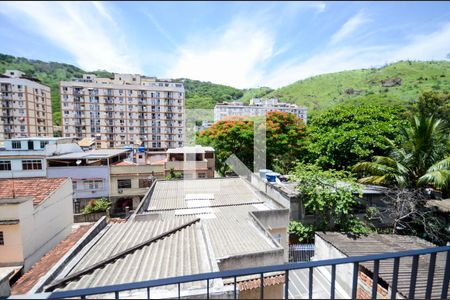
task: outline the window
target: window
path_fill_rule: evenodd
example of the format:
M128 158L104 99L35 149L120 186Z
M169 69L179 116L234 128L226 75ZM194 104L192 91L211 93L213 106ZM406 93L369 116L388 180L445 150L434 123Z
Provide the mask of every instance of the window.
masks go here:
M15 149L21 149L21 142L19 141L12 141L12 148Z
M206 173L198 173L198 178L206 178Z
M4 235L3 231L0 231L0 245L4 245Z
M118 187L118 189L122 189L131 188L131 179L121 179L117 181Z
M146 188L150 187L150 180L146 179L139 179L139 188Z
M98 190L103 189L103 180L85 180L83 181L84 189L87 190Z
M0 171L10 171L11 169L11 161L0 161Z
M205 152L205 157L206 159L210 159L214 158L214 153L212 152Z
M48 141L41 141L40 144L40 148L42 149L46 148L45 147L48 143ZM44 129L45 131L45 126Z
M74 181L73 179L72 184L73 191L76 191L77 189L77 181Z
M40 160L23 160L22 163L22 169L25 170L41 170L42 168L42 161Z

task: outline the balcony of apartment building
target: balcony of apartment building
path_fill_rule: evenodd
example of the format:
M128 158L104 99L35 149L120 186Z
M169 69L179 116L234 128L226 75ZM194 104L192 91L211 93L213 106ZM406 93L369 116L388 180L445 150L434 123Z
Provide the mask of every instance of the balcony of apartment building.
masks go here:
M207 161L205 158L204 153L186 152L182 152L187 150L183 148L178 148L176 149L169 149L167 152L167 161L165 167L166 170L174 169L175 171L198 170L204 170L204 171L208 170Z

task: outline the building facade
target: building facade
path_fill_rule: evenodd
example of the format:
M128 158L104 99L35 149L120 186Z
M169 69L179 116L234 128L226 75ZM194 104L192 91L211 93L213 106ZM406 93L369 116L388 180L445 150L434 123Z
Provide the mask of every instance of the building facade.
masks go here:
M73 198L79 205L74 206L82 210L90 200L101 198L109 198L111 166L115 163L120 162L129 157L129 150L111 149L105 149L103 150L94 150L85 152L73 153L57 156L47 158L47 174L48 178L53 178L70 177L72 180L72 185L74 194ZM79 211L74 212L79 214Z
M294 104L279 102L277 98L265 99L255 98L250 100L250 104L248 105L241 102L225 102L217 104L214 109L214 121L216 122L230 116L262 116L271 111L278 111L282 112L291 113L295 115L299 118L303 120L306 125L307 121L307 107L299 107Z
M0 75L0 83L1 115L0 122L0 142L9 139L17 137L53 136L52 112L51 103L51 92L48 86L41 84L39 80L25 75L25 73L15 70L8 70L2 75Z
M84 138L88 137L95 138L97 148L106 148L121 147L134 144L141 145L148 149L165 149L183 146L184 138L184 120L185 110L184 97L185 97L183 84L169 81L163 81L155 78L129 74L114 74L114 78L98 78L94 75L84 75L82 79L75 79L71 81L60 82L62 121L62 136L67 137Z
M32 137L28 138L17 138L6 140L4 143L5 149L0 152L0 178L17 178L40 177L46 177L46 163L45 158L66 153L78 152L82 152L82 150L78 145L73 143L71 138L39 137Z
M0 267L7 266L23 266L25 272L38 260L70 233L73 222L72 199L72 187L70 179L64 178L52 179L40 178L0 180Z

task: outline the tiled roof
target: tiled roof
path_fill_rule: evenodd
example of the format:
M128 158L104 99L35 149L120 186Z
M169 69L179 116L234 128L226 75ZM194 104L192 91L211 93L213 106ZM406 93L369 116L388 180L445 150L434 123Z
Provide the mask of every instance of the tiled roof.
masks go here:
M43 201L68 178L24 178L22 179L4 179L0 180L0 202L2 201L1 199L9 198L13 198L13 194L16 198L19 197L33 197L33 205L39 205Z
M85 225L78 228L70 234L56 246L51 250L37 262L33 266L30 270L23 275L12 287L11 292L13 295L20 294L24 294L28 292L38 281L44 275L57 263L59 259L67 253L89 229L93 225Z
M325 233L316 233L318 236L332 245L344 254L348 256L360 256L390 252L396 252L417 249L423 249L435 247L435 245L417 237L391 234L349 234L334 232L327 232ZM430 255L420 256L418 268L415 298L420 299L425 299L425 289L428 277ZM397 291L408 297L412 264L412 257L405 257L400 259L400 263L398 285ZM440 288L442 288L445 260L445 253L438 253L436 259L435 274L431 299L440 298ZM379 272L380 278L390 285L392 281L393 269L393 259L380 261ZM365 262L360 264L371 272L373 272L373 262Z

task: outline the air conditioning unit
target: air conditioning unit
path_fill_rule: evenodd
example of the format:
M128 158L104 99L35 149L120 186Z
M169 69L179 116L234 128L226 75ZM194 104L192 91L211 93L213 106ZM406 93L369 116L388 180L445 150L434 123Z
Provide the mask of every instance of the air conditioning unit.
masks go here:
M119 194L122 194L123 192L122 188L121 190L120 188L118 191Z

